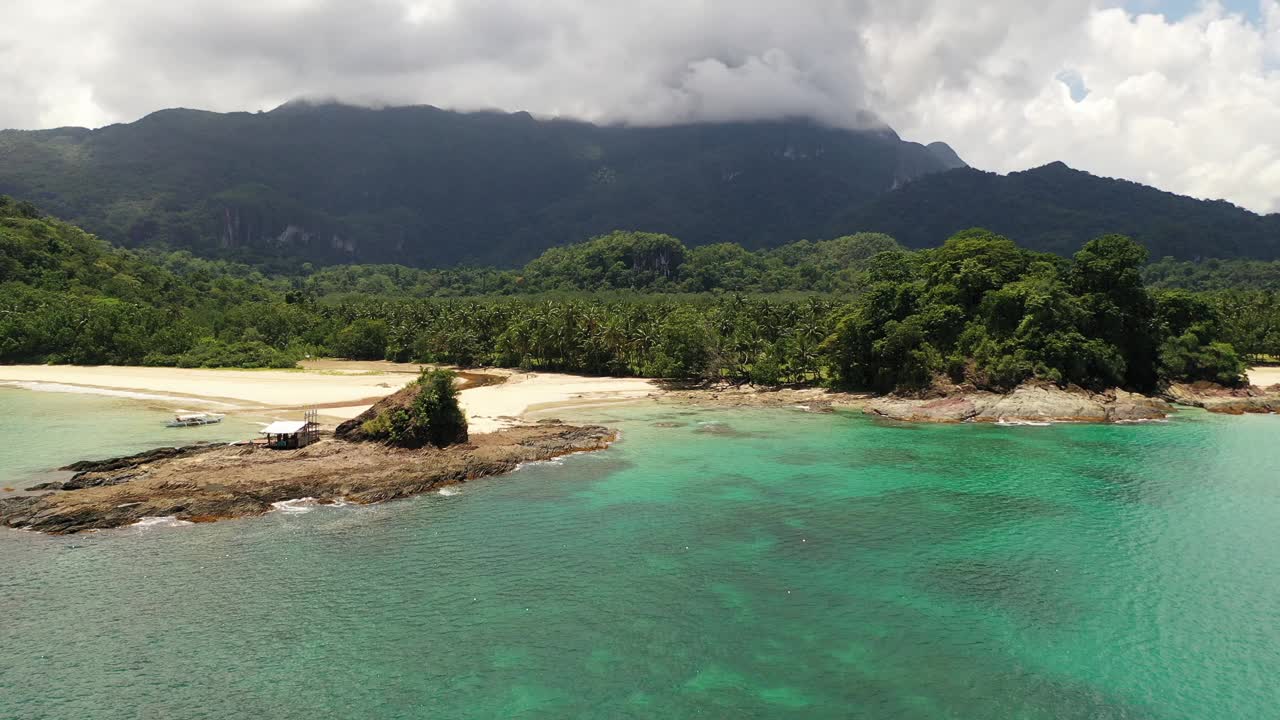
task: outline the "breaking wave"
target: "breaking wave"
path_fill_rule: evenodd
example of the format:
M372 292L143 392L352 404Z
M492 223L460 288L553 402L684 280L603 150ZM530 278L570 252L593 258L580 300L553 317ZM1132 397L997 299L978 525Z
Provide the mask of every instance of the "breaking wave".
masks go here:
M275 502L271 504L274 510L286 514L303 514L313 511L318 505L317 500L313 497L300 498Z
M159 527L176 527L194 525L191 521L180 520L173 516L151 516L144 517L130 526L133 527L144 528Z

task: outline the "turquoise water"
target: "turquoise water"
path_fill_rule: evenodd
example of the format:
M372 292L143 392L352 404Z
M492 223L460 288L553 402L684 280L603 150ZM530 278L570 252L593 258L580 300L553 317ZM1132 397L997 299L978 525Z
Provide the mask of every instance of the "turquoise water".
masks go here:
M573 457L408 501L175 528L138 528L65 538L0 532L0 717L43 718L1020 718L1272 718L1280 711L1280 417L1223 418L1188 412L1171 424L1034 428L890 426L851 415L810 415L795 411L691 411L646 407L593 414L624 429L623 441L608 452Z
M233 441L254 437L261 426L243 418L232 416L215 425L185 428L165 427L183 401L179 398L142 400L125 397L37 391L0 386L0 486L20 488L54 477L47 471L77 460L112 457L168 445L182 445L202 441Z

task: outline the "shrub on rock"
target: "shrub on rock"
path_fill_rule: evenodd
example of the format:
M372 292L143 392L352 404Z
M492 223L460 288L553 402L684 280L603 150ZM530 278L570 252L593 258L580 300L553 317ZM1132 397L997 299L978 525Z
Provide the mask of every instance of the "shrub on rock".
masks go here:
M364 437L371 440L380 440L399 447L418 448L428 445L440 447L468 441L468 430L465 415L458 403L458 392L454 383L455 373L444 370L424 370L415 382L416 393L408 403L398 407L388 407L371 419L364 421L360 427Z

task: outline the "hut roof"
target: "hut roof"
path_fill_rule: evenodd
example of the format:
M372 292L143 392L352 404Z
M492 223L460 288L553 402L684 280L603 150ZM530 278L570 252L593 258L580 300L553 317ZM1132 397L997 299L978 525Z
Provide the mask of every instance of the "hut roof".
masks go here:
M307 425L307 421L276 421L261 430L259 434L294 434L302 431Z

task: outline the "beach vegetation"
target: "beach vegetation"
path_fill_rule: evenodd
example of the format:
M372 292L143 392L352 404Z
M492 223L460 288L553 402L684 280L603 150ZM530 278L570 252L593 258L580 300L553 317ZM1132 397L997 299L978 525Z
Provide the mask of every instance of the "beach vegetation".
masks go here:
M418 448L429 445L441 447L468 441L468 432L465 414L459 405L454 373L448 370L424 369L412 385L417 389L408 405L387 409L360 427L367 437L401 447Z

